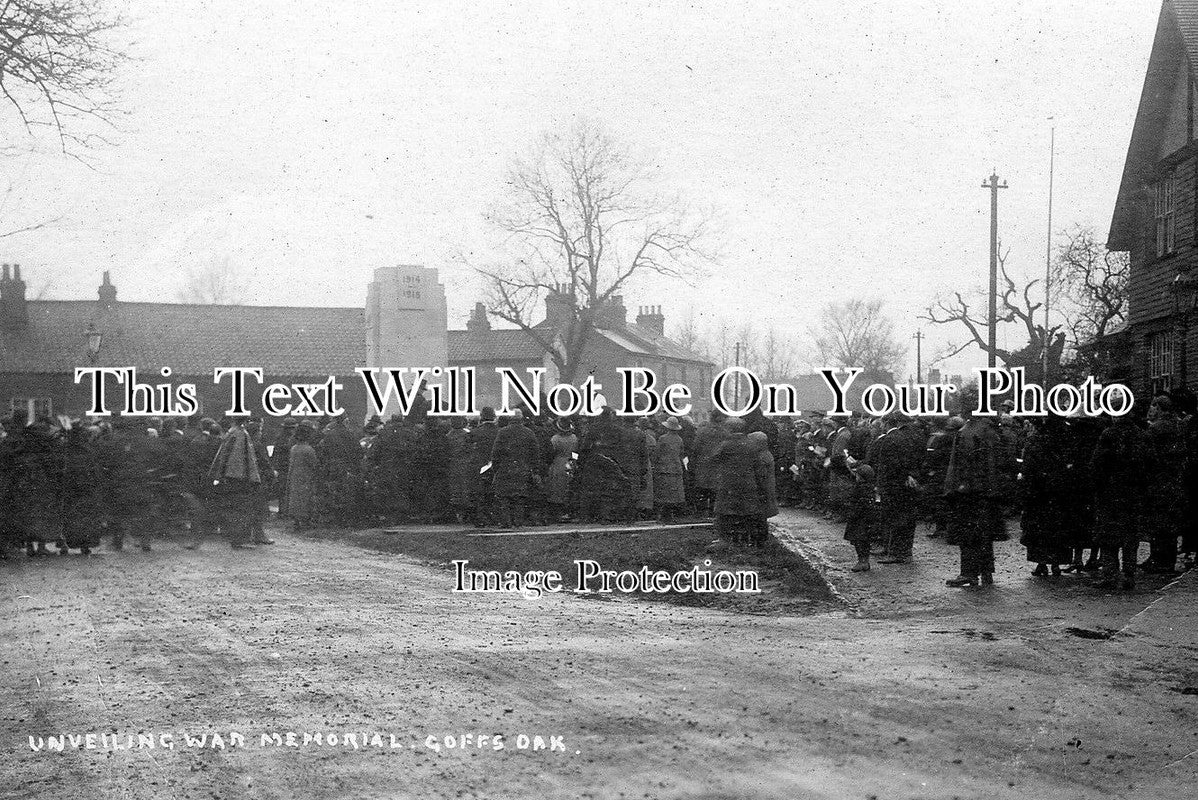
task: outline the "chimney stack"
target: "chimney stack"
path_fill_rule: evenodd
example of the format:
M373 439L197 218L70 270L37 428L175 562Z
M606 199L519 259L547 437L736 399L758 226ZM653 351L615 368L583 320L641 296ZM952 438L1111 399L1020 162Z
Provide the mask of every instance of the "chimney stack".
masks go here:
M611 329L623 329L627 323L626 318L627 312L623 302L623 295L611 295L607 301L603 304L596 316L597 327Z
M471 332L485 332L491 330L486 307L483 302L477 302L466 325L467 330Z
M10 329L24 327L28 321L26 297L26 286L20 275L20 266L16 264L10 265L4 263L0 285L0 326Z
M553 329L560 330L566 327L574 317L574 298L568 284L556 284L553 290L548 293L545 299L545 323Z
M117 301L116 297L117 293L116 287L111 283L110 272L106 270L103 273L102 283L98 289L99 306L101 310L108 311L113 309L116 305Z
M638 309L638 316L636 322L638 326L652 332L655 336L660 337L664 336L664 316L661 310L661 306L643 306Z

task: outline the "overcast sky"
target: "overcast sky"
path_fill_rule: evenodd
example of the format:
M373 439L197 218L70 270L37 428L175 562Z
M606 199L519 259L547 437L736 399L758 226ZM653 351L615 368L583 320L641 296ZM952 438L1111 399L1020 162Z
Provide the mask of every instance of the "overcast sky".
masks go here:
M904 338L929 325L914 318L940 291L982 287L987 267L989 199L981 184L993 166L1012 186L1001 195L1000 232L1016 271L1039 274L1044 265L1050 124L1057 137L1054 228L1090 223L1106 234L1160 5L1158 0L1054 0L1050 2L567 2L443 2L251 0L148 0L127 3L135 57L122 79L128 113L115 147L92 154L90 169L46 149L4 162L13 190L2 209L9 227L60 217L48 228L2 240L3 261L21 262L34 290L51 279L50 298L92 298L102 270L111 269L123 300L173 300L186 271L225 257L246 277L250 304L361 306L373 268L412 261L440 268L449 294L451 327L460 327L480 290L473 277L448 262L452 250L481 236L481 213L500 195L504 166L540 133L588 116L659 164L669 183L697 205L714 207L722 219L722 264L695 289L646 286L627 292L627 305L661 303L669 324L690 308L803 332L824 303L852 297L883 297ZM959 333L931 330L924 360Z

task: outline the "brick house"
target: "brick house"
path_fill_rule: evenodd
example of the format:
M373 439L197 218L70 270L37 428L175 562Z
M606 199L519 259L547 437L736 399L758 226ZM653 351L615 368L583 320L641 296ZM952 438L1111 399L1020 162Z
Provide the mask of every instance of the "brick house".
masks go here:
M19 265L4 265L0 283L0 411L24 410L28 416L84 413L89 404L89 386L73 382L76 366L136 367L140 384L195 383L202 414L220 417L229 406L229 378L218 385L213 382L214 367L262 367L265 383L322 383L332 374L346 387L339 400L351 418L362 418L366 411L365 391L353 368L365 365L364 311L360 308L315 308L120 302L106 271L95 301L27 300ZM258 392L252 384L247 392L253 415L262 415ZM110 406L119 402L121 386L108 393ZM169 380L159 375L163 366L173 370Z
M1198 290L1198 148L1195 109L1198 92L1195 77L1198 64L1198 0L1167 0L1163 2L1109 233L1108 248L1130 253L1129 316L1126 328L1114 334L1130 354L1129 385L1140 396L1147 396L1194 383L1198 372L1198 328L1194 324Z
M704 357L685 348L664 335L665 319L659 306L641 307L635 321L629 321L622 297L615 295L598 316L596 326L583 352L582 364L576 375L576 384L593 375L609 404L621 405L623 401L616 367L644 367L655 371L658 382L654 388L661 390L674 382L690 387L694 413L709 409L710 384L713 377L713 364ZM495 367L509 367L520 371L532 367L546 367L546 383L557 383L552 359L532 336L520 329L491 329L484 304L477 303L465 330L449 330L449 366L473 366L477 368L479 405L498 405L500 388ZM545 317L535 327L549 339L572 311L571 301L566 292L550 292L545 301Z

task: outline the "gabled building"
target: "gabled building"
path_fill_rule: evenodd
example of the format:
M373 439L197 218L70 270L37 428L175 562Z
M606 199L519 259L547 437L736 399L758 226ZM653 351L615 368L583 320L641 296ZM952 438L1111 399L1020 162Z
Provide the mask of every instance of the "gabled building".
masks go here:
M127 302L120 301L109 273L105 272L95 300L28 300L19 265L4 265L0 280L0 412L24 411L27 418L81 415L89 406L89 384L74 383L76 367L136 367L140 384L195 383L202 414L219 418L230 405L229 379L216 386L212 378L215 367L260 367L264 372L264 383L322 383L334 375L346 386L340 401L352 418L361 418L366 412L366 392L353 369L366 365L366 323L362 308L322 308ZM251 386L247 392L254 415L261 416L260 387ZM120 407L122 387L113 385L108 406ZM162 377L161 368L170 368L170 377Z
M1118 334L1126 338L1131 357L1131 388L1139 395L1151 395L1193 383L1198 376L1198 327L1194 326L1198 287L1198 125L1195 112L1198 94L1195 77L1198 66L1198 0L1164 0L1160 14L1108 238L1109 249L1130 253L1128 326Z
M655 389L662 390L669 384L679 383L688 385L695 411L708 410L713 363L665 336L665 319L660 306L641 307L634 321L630 321L621 296L614 296L597 317L595 328L583 352L582 365L574 377L577 384L592 375L602 386L602 393L610 405L621 405L623 401L617 367L644 367L654 371L657 381ZM546 382L557 382L552 359L537 339L520 329L491 329L484 303L477 303L465 330L449 330L449 361L451 366L474 366L477 371L480 404L496 405L500 399L500 384L495 367L507 367L520 371L536 367L546 367ZM552 341L554 330L565 324L573 310L568 292L564 288L548 294L545 300L545 317L535 326L543 340Z

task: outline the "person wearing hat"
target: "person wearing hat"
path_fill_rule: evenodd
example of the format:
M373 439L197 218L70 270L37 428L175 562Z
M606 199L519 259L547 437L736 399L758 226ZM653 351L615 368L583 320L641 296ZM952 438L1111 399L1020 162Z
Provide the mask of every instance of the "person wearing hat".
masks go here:
M246 426L254 448L262 480L255 492L254 501L250 521L251 542L256 545L273 545L275 541L266 536L265 525L270 513L269 503L278 481L278 475L272 464L271 458L262 442L262 420L258 419L250 421Z
M295 432L298 426L298 420L293 417L286 417L281 424L281 430L274 440L270 457L271 465L277 476L275 483L275 494L278 502L277 513L280 518L288 516L287 502L288 498L288 477L290 454L291 448L295 442Z
M993 584L994 562L993 537L1001 522L996 501L999 485L997 458L1001 443L988 418L973 416L968 406L963 404L962 413L968 418L955 438L946 475L945 491L950 509L949 523L946 542L960 546L960 575L945 581L952 588Z
M520 528L524 523L524 516L537 474L536 469L539 463L540 449L535 435L526 425L522 411L516 408L509 419L509 424L499 430L495 437L491 455L492 470L494 474L494 492L502 524L507 527Z
M655 506L654 477L657 443L657 439L654 432L655 422L650 416L637 418L633 433L640 436L638 464L641 476L640 487L636 502L636 513L639 518L651 517ZM635 436L633 440L635 447Z
M886 416L887 430L873 442L870 462L876 474L876 485L881 501L881 517L885 529L881 531L886 552L878 563L905 564L911 562L917 515L919 481L923 457L926 452L926 438L917 434L903 415L895 413Z
M875 472L871 466L863 462L854 462L850 467L850 472L854 478L854 485L848 501L844 539L852 544L857 556L857 562L850 570L854 572L862 572L871 570L870 557L871 543L876 535L879 515L878 509L880 504L875 485Z
M717 481L717 471L712 463L712 459L726 437L726 433L723 426L723 416L718 410L712 410L707 421L697 429L690 455L690 466L694 474L694 502L696 513L705 518L712 517Z
M467 437L467 444L472 454L472 462L470 468L473 484L471 493L474 512L474 526L481 528L493 523L494 503L494 491L492 461L492 453L498 432L494 407L486 406L481 409L479 424L471 430Z
M933 530L928 534L928 538L936 538L943 537L947 529L948 521L948 510L944 498L944 485L954 437L965 422L959 417L952 417L942 424L938 418L934 423L935 427L927 440L922 465L922 483L927 489L926 504Z
M253 521L258 512L264 484L274 472L266 465L262 464L250 431L242 419L234 418L231 426L222 441L208 473L208 479L218 500L218 510L222 532L227 536L233 549L247 548L251 545Z
M653 486L658 514L663 523L670 524L685 505L686 499L685 490L683 458L685 453L684 443L680 433L683 426L677 417L668 417L662 425L663 431L657 439Z
M323 472L321 490L323 511L327 513L335 525L347 526L353 523L360 510L362 449L358 437L349 430L348 416L343 414L331 420L326 429L325 434L316 447L318 459Z
M554 425L555 431L550 440L550 449L552 460L547 472L546 488L546 498L549 508L549 518L556 522L568 517L571 504L571 496L570 491L578 449L578 439L568 418L559 418Z
M288 466L287 505L288 515L294 520L296 530L304 530L312 526L319 462L315 449L311 442L315 434L315 427L311 421L305 419L296 426L294 433L294 442L290 448Z
M712 459L716 472L715 529L718 535L734 544L744 544L753 541L758 531L760 517L766 513L765 491L758 481L758 446L747 438L745 421L740 418L730 418L723 424L728 436L720 445Z

